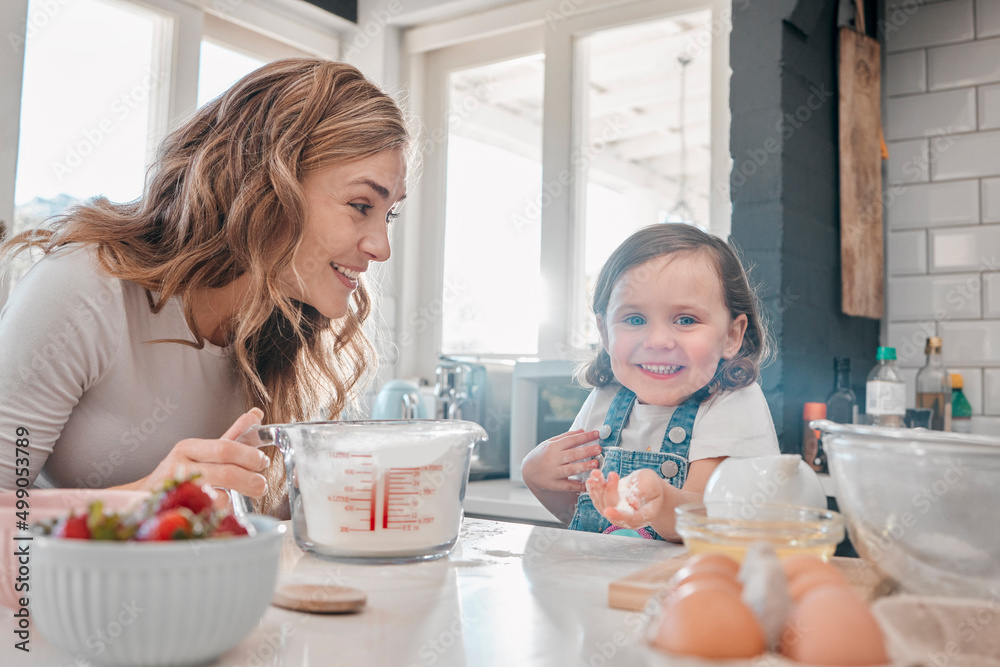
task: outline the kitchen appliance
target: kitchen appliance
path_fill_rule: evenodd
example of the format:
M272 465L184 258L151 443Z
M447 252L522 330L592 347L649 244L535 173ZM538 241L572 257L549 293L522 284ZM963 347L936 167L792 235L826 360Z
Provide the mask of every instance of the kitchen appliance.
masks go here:
M487 436L482 427L473 422L453 419L309 422L252 427L237 440L255 447L278 445L283 455L287 477L294 538L303 551L333 560L364 563L395 563L435 559L446 555L457 541L473 447ZM235 496L234 505L245 510L245 499Z
M552 437L568 431L589 393L573 379L577 363L570 360L518 360L513 369L511 399L510 458L510 478L523 484L520 467L525 457L538 444Z
M371 416L374 420L397 419L421 419L430 417L422 407L419 390L416 384L402 380L391 380L385 384L377 396L373 407Z
M482 419L485 369L478 365L442 356L436 369L435 395L436 419L466 419L480 423Z
M507 477L509 473L510 411L510 385L514 362L502 360L490 360L474 358L441 356L435 374L436 378L434 389L435 417L439 419L463 419L478 423L485 429L488 439L477 444L473 451L469 477L470 481Z

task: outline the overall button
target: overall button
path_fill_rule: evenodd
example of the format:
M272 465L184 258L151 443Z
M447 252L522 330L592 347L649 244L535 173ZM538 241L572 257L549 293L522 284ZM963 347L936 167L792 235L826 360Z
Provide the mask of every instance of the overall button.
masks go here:
M668 434L668 437L670 441L676 444L682 443L685 439L687 435L686 430L680 426L676 426L671 428Z
M602 453L598 455L597 455L596 459L598 463L598 468L601 469L603 468L605 458L603 453Z
M604 440L610 437L612 430L610 424L604 424L599 431L599 435L600 439Z
M671 460L663 462L660 467L660 470L664 477L668 479L672 478L677 475L679 469L677 463Z

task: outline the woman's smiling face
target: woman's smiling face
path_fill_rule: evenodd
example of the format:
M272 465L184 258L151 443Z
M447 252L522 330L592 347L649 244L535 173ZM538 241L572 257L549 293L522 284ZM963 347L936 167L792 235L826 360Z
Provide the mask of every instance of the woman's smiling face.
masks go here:
M722 285L714 266L706 254L685 252L656 258L629 270L618 280L612 291L606 315L598 320L604 348L609 354L613 372L620 383L634 392L642 403L674 407L709 383L715 375L720 360L732 358L740 349L747 324L746 314L732 320L724 299Z
M306 201L305 222L302 240L291 265L281 277L288 296L312 306L325 316L335 320L346 315L351 294L357 288L359 275L368 269L370 262L386 261L390 255L387 227L399 202L405 198L406 165L401 150L388 150L366 158L319 169L303 177L302 186Z

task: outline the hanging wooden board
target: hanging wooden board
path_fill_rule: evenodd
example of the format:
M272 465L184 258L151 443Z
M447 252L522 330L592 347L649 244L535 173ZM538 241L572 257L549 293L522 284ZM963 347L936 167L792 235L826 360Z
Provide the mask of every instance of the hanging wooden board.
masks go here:
M882 318L884 301L881 157L880 59L878 42L848 27L841 27L839 33L839 120L842 310L849 315L876 318Z

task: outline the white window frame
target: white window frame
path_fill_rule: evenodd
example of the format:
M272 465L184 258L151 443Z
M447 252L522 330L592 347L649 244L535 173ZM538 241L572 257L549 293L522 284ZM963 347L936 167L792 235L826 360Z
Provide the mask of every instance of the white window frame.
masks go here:
M411 110L423 127L424 140L434 144L423 161L419 184L412 190L396 251L402 258L392 266L392 282L403 289L397 294L394 333L399 352L395 375L432 377L442 342L442 310L447 297L443 285L446 158L446 73L537 52L540 41L545 54L542 183L554 183L574 172L572 153L582 129L586 100L577 98L585 68L572 68L580 58L579 39L603 30L712 8L712 183L728 184L731 162L729 151L729 68L728 38L731 25L731 3L726 0L589 0L585 3L562 0L533 0L447 21L412 28L403 32L404 72ZM541 245L543 294L548 321L540 323L538 357L545 359L566 358L570 353L574 327L587 305L578 274L582 274L583 241L582 226L575 213L583 207L584 189L579 188L554 197L541 213ZM728 187L712 187L709 230L725 238L729 233L731 210Z
M252 0L116 0L117 4L131 5L155 11L172 19L174 30L161 33L160 49L153 49L163 61L157 64L170 74L151 92L149 135L147 154L150 158L168 130L196 109L201 39L205 37L244 46L248 51L266 56L307 54L332 59L340 59L342 37L356 28L355 24L300 0L267 0L267 7ZM0 32L5 38L3 48L10 48L12 53L0 58L0 116L6 120L0 127L0 220L10 227L14 217L14 200L24 59L23 45L29 24L40 27L51 17L45 15L29 16L29 0L3 0L0 4ZM5 300L7 290L0 284L0 305ZM256 35L251 44L241 44L249 35ZM58 9L59 3L49 3L48 7ZM19 39L23 48L15 48Z

